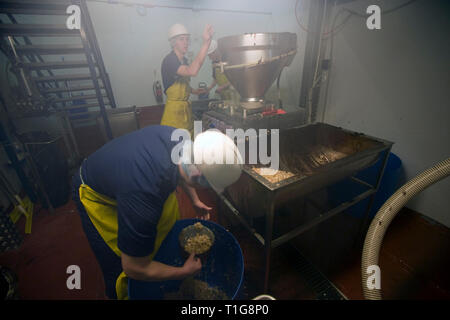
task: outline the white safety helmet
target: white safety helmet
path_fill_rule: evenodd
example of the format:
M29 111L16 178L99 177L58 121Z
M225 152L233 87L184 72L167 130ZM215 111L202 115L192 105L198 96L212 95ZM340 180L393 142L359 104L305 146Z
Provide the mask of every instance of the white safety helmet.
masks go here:
M207 53L208 55L212 53L217 50L218 45L217 41L213 39L213 41L212 39Z
M224 189L238 180L242 172L243 162L241 154L231 138L219 131L214 129L211 129L199 134L195 139L193 147L194 158L194 162L209 184L216 192L221 193Z
M169 29L168 34L168 38L169 40L176 36L181 35L185 35L185 34L189 35L189 33L185 26L177 23L177 24L172 25Z

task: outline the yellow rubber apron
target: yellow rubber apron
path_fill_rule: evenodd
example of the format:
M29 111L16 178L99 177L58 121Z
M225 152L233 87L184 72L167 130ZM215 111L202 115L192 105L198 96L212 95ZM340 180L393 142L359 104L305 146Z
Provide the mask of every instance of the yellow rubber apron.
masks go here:
M86 210L91 221L107 245L120 257L122 253L117 246L118 229L117 216L117 205L116 201L95 191L87 185L81 179L82 183L79 188L79 197ZM175 191L168 196L164 204L162 213L157 225L157 233L155 243L154 250L150 255L149 260L153 259L164 239L180 216ZM123 270L116 280L116 293L118 299L128 299L128 279Z
M188 100L191 92L191 88L189 84L189 77L182 77L175 82L166 90L167 100L162 118L160 124L178 128L187 129L193 136L193 122L192 111L190 103Z
M215 79L218 87L228 84L229 82L226 76L221 70L220 64L219 66L214 66L215 70ZM229 86L227 89L222 90L219 94L222 100L232 100L233 96L232 95L232 90Z

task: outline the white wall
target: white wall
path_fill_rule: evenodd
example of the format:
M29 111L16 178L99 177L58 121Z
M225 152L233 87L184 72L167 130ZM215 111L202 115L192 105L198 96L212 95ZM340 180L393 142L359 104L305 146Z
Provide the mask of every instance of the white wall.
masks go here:
M281 83L284 104L297 105L300 92L301 76L306 35L298 26L294 14L295 0L262 0L242 1L234 0L226 1L210 0L186 1L143 1L155 4L173 6L266 12L272 13L271 15L209 11L197 11L168 8L159 8L147 9L144 16L139 15L136 8L95 2L89 2L88 6L106 68L109 74L117 105L121 107L135 105L139 107L157 104L152 91L153 82L161 79L160 69L163 58L171 51L167 38L167 31L171 25L178 22L184 24L192 34L190 50L195 58L201 45L201 34L206 23L212 24L215 30L215 39L225 36L250 32L298 32L298 52L291 66L283 72ZM211 83L212 79L211 65L207 58L198 76L191 79L191 87L197 87L199 82ZM306 26L309 4L309 0L301 0L298 7L299 16ZM195 95L190 99L196 99Z
M215 39L225 36L250 32L296 32L298 36L298 52L290 67L284 70L280 84L284 106L297 106L299 98L306 38L306 34L298 27L294 13L296 0L251 0L247 1L233 0L226 1L212 0L173 0L161 1L138 0L134 2L172 6L265 12L271 14L257 14L210 11L200 11L169 8L159 8L147 9L145 15L138 14L136 7L87 1L88 6L106 68L109 74L114 94L118 107L125 107L135 105L139 107L157 104L152 91L153 82L161 79L160 69L162 60L171 51L167 38L167 32L170 26L177 22L185 25L191 32L191 53L195 56L200 48L202 31L206 23L212 24L215 30ZM65 17L30 15L15 15L19 23L32 24L65 24ZM24 130L47 128L55 131L58 127L51 119L23 120L15 125ZM212 82L211 64L207 58L199 74L191 80L191 85L196 88L199 82ZM33 37L33 44L80 43L78 38L42 37ZM309 0L300 0L298 6L298 15L304 25L308 23ZM84 59L83 55L45 55L46 61L76 60ZM88 68L78 70L54 70L55 75L70 73L88 73ZM6 156L0 151L0 167L6 171ZM6 75L3 71L0 78L0 84L5 88ZM0 14L0 18L6 23L11 22L4 14ZM0 193L0 204L6 205L7 201ZM5 60L0 54L0 65L4 70ZM17 187L19 179L13 179ZM275 94L273 88L268 94ZM9 92L2 92L7 96ZM195 95L190 99L196 99Z
M382 30L368 31L365 19L352 17L341 32L336 35L325 118L326 122L395 142L392 151L402 159L408 180L438 162L450 156L450 131L449 127L450 113L450 74L449 70L450 44L448 38L450 23L450 3L446 1L431 1L420 0L389 15L382 16ZM446 179L427 189L409 203L407 206L450 227L450 179ZM380 1L369 0L344 5L363 14L369 4L379 4L384 11L405 2L401 0Z

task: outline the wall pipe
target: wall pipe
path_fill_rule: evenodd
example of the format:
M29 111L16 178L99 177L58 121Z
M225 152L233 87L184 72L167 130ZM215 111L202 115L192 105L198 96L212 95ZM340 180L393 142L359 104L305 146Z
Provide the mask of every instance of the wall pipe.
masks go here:
M121 4L128 7L132 6L136 6L144 8L162 8L175 9L190 10L195 12L204 11L211 11L231 13L259 14L262 15L272 15L272 12L255 11L235 10L225 9L203 8L199 8L183 6L159 5L140 2L125 1L113 0L86 0L90 2L95 2L109 4Z
M369 277L368 271L368 267L373 266L378 266L380 250L384 236L390 224L400 210L411 199L428 187L450 175L450 157L423 172L405 184L394 193L385 203L380 209L372 221L365 239L362 256L362 264L361 268L363 292L366 299L375 300L382 300L382 295L381 288L370 289L367 282Z

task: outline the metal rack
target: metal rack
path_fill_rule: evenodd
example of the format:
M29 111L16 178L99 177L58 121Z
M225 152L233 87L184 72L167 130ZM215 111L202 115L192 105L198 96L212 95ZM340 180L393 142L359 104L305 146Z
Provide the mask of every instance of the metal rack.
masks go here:
M19 81L25 89L27 100L20 102L24 107L31 107L39 102L40 107L37 113L44 114L55 112L66 111L72 125L76 126L92 120L100 113L103 119L107 138L112 139L112 134L106 113L106 108L115 108L116 104L108 75L106 71L85 0L0 0L0 15L8 17L9 23L1 20L0 29L0 35L2 39L1 49L9 58L20 77ZM81 25L79 30L75 29L71 30L66 27L65 21L69 16L66 12L68 6L73 5L79 6L81 13ZM19 22L14 15L41 16L52 16L60 24L24 24ZM60 55L84 56L84 59L55 61L46 57ZM54 41L44 40L49 38L58 39L58 45ZM35 40L35 36L40 38L39 45Z

